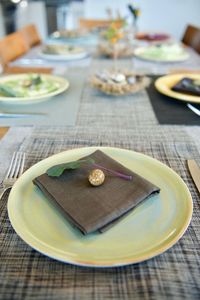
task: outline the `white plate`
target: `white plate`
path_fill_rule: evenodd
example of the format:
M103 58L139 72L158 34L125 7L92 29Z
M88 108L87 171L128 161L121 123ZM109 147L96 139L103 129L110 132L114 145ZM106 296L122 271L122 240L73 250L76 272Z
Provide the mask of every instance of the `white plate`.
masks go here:
M41 77L44 78L51 80L54 82L58 83L59 87L55 90L51 92L43 94L44 95L38 95L26 97L11 97L1 96L0 94L0 102L4 102L8 104L29 104L43 101L48 99L65 91L69 86L69 82L65 79L61 77L50 75L44 74L40 74ZM11 80L21 80L26 79L29 74L17 74L13 75L10 75L4 76L0 78L0 84L3 84Z
M187 187L181 178L170 168L158 161L148 156L135 152L116 148L104 147L88 147L63 152L50 157L40 162L33 166L22 175L15 184L11 191L8 201L8 212L11 223L18 235L29 245L40 252L52 258L65 262L77 265L95 267L109 267L126 265L143 261L162 253L174 245L181 237L187 228L191 219L192 213L192 199ZM161 188L160 195L156 195L145 201L135 209L125 218L106 232L102 234L95 233L84 236L78 230L73 228L70 224L52 205L32 182L35 177L46 171L49 167L63 162L76 160L95 151L96 149L100 149L104 152L135 172L147 179Z
M42 51L39 54L41 58L48 60L64 61L69 60L75 60L82 59L88 56L88 52L86 52L83 48L77 47L77 52L71 53L66 51L66 53L59 54L49 54ZM57 44L51 46L58 47L64 47L64 45L55 45Z

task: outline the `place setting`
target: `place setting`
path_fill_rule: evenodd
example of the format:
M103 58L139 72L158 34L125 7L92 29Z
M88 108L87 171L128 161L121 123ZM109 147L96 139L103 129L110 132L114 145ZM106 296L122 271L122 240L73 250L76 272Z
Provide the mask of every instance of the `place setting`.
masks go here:
M71 45L96 45L98 41L98 35L94 32L92 32L85 28L79 28L77 29L64 29L53 32L50 36L48 40L50 42L62 44L68 43Z
M108 147L88 147L61 152L39 162L23 173L13 186L8 201L8 214L12 225L19 236L34 249L54 259L64 262L81 266L96 267L106 267L121 266L140 262L149 259L162 253L174 245L181 237L187 228L192 217L192 200L189 190L181 178L171 169L162 163L148 156L141 153L123 149ZM172 184L176 180L176 185Z
M28 74L20 74L10 75L4 76L0 78L0 102L16 104L20 104L35 103L46 100L65 91L69 86L69 82L65 79L61 77L50 75L44 74L30 73Z
M149 42L154 42L152 43L159 42L167 42L172 39L171 38L170 35L165 33L159 32L139 32L135 35L135 39L140 41Z
M85 80L83 72L80 69L79 77L79 81L76 80L76 69L73 69L64 76L57 76L48 74L34 73L5 75L0 78L0 122L1 126L11 126L12 124L23 125L50 125L54 124L61 125L70 125L75 124L77 112L79 107L80 96Z
M147 89L148 94L155 113L158 120L161 124L182 124L199 125L200 123L199 115L200 103L200 75L191 73L182 73L180 74L169 74L164 76L158 77L156 76L152 77L152 83Z
M168 63L183 62L189 59L190 55L186 48L181 45L182 44L172 42L170 43L159 43L153 44L146 46L141 46L137 47L134 51L134 56L139 59L159 63Z
M89 55L88 51L81 47L68 44L47 44L45 45L44 45L39 53L39 56L44 59L48 60L63 61L77 60L85 58Z

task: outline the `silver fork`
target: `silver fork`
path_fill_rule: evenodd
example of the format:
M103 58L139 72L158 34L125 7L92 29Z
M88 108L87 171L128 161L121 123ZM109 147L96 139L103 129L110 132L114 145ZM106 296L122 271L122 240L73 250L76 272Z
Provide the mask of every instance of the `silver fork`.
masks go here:
M11 162L5 177L0 186L0 199L1 199L6 190L7 190L13 186L16 181L22 173L24 168L25 158L25 153L21 152L14 152L13 156L12 157Z

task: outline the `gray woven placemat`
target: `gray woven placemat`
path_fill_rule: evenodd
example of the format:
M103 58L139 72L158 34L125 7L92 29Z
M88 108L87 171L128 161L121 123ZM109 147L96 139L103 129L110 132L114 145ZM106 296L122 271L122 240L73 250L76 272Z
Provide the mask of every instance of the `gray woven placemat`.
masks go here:
M115 129L111 128L106 131L101 130L97 133L91 128L86 131L81 126L73 129L56 128L52 133L52 128L42 131L36 128L29 137L20 145L20 149L27 152L26 169L38 161L54 153L73 148L97 145L106 145L136 150L158 159L174 169L183 179L189 187L194 201L194 212L192 221L187 231L180 241L165 253L148 261L138 264L119 268L103 269L92 269L72 266L52 260L33 250L21 240L13 230L8 218L6 207L8 194L3 197L0 208L1 222L1 242L0 251L1 255L0 282L2 299L103 299L198 299L200 290L199 279L199 244L200 240L199 225L200 218L199 205L199 197L187 169L185 159L191 156L199 162L200 153L197 145L185 130L179 129L175 133L173 129L166 128L161 130L158 128L151 131L133 129Z

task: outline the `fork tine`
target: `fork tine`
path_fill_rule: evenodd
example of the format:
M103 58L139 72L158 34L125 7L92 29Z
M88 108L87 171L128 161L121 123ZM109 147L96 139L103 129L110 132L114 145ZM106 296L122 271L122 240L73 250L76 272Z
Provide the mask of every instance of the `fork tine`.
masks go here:
M20 152L16 152L15 160L14 160L12 168L10 172L10 173L9 177L12 178L14 177L15 178L19 165L20 161Z
M14 178L12 179L17 179L22 173L24 168L25 158L25 153L21 152L14 152L14 154L13 154L9 168L5 177L5 179Z
M13 176L13 178L17 179L16 178L18 177L20 168L21 166L22 161L23 157L23 153L19 152L18 154L18 158L16 164Z
M10 178L10 173L13 167L13 164L16 158L16 152L13 153L13 154L9 168L6 174L5 178L6 180L9 176Z
M21 166L19 171L19 175L20 177L22 173L23 173L25 161L25 153L23 153L22 156Z

